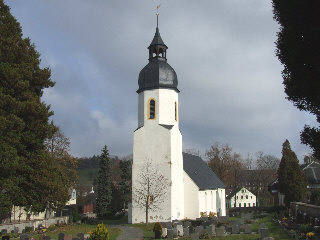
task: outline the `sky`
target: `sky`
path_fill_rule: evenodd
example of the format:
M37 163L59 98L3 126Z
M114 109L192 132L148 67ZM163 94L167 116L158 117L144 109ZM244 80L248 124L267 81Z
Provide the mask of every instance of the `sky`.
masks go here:
M183 137L183 149L192 149L199 150L202 156L215 143L227 144L244 157L252 155L259 151L280 157L283 143L287 138L300 160L312 151L300 142L299 134L305 124L315 125L315 118L307 113L298 111L286 98L281 75L282 67L275 54L275 43L279 26L273 19L271 1L243 0L171 0L70 0L66 1L54 0L4 0L10 6L11 12L21 24L24 36L30 38L41 55L41 67L50 67L55 87L45 90L42 100L51 106L55 114L52 118L71 142L71 154L78 157L99 155L104 145L108 146L110 154L121 156L132 154L133 132L137 127L138 90L138 76L140 71L148 62L148 47L154 36L156 25L156 6L160 4L159 26L161 37L168 47L167 54L168 63L174 68L178 76L180 129Z

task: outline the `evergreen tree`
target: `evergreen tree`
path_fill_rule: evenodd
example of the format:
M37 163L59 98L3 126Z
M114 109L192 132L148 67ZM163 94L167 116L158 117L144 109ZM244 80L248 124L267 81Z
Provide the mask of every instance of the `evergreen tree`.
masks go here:
M285 90L289 100L293 102L295 106L301 110L310 112L316 116L318 124L320 122L320 69L319 65L320 59L320 51L319 47L320 37L319 28L320 16L319 12L320 8L320 1L314 1L292 0L288 1L280 0L273 0L274 18L280 25L280 30L276 44L277 46L276 54L284 67L282 73ZM311 127L306 125L301 133L301 141L312 148L316 157L320 160L320 128Z
M31 42L29 38L23 38L20 25L11 14L9 7L5 5L3 0L0 0L0 167L0 215L11 210L12 205L23 206L34 211L43 211L47 204L42 201L44 186L48 186L49 182L43 183L44 179L48 175L42 175L48 173L48 167L53 165L50 157L44 146L44 140L50 136L53 130L48 121L49 118L53 113L48 105L41 101L41 97L43 93L43 89L54 86L50 78L51 73L49 68L40 68L40 56Z
M282 156L278 171L279 185L279 189L280 193L285 195L285 205L288 206L290 205L290 202L297 201L302 201L306 199L307 195L307 182L306 177L303 171L299 165L299 162L295 153L291 149L290 144L288 140L283 143Z
M120 190L123 206L121 206L125 209L127 205L127 204L131 199L132 192L131 189L131 178L132 174L131 173L132 169L131 162L130 160L123 160L119 162L120 174L119 190Z
M112 196L112 192L111 171L111 164L108 151L107 146L105 145L100 156L100 168L98 173L98 177L97 196L96 209L97 215L101 218L106 217L107 215L110 211L110 207Z

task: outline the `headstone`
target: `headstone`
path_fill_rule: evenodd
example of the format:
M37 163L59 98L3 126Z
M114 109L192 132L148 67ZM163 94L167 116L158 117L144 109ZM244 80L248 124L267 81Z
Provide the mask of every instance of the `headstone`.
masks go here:
M228 225L227 224L226 229L225 231L229 233L233 232L232 231L232 225Z
M84 234L84 238L85 240L90 239L90 234Z
M167 229L167 238L172 239L173 237L173 229Z
M218 237L222 237L226 236L226 234L224 226L220 226L220 227L216 229L216 236Z
M59 233L58 236L58 240L64 240L65 234L63 233Z
M38 230L42 229L43 227L43 225L41 224L38 225Z
M167 235L167 228L163 227L162 230L162 235L161 233L162 238L165 238Z
M20 235L20 240L29 240L29 235L25 233Z
M240 226L236 224L237 225L232 225L232 234L239 234L240 232Z
M84 233L81 233L81 232L77 234L77 236L80 240L84 240Z
M44 236L44 240L51 240L51 237L49 236Z
M174 227L173 229L173 233L174 237L177 236L178 236L178 231L177 227Z
M229 217L227 216L219 216L218 218L218 222L223 223L228 223L229 221Z
M259 229L264 228L266 228L265 223L263 223L263 222L259 224Z
M190 236L191 236L191 240L199 240L199 233L191 233Z
M72 240L72 235L65 235L64 238L64 240Z
M245 234L251 234L252 232L252 224L246 224L245 227L245 232L244 230Z
M172 224L173 223L169 222L164 223L166 224L166 228L168 229L172 229Z
M178 231L177 235L179 236L183 236L183 226L181 225L177 225L176 227L177 229L177 233Z
M184 227L183 230L183 236L189 236L190 235L189 231L189 227Z
M213 225L211 225L207 227L205 228L207 229L205 229L209 236L212 236L216 234L215 228L216 230L215 225L211 224Z
M10 237L6 235L7 236L2 236L2 240L10 240Z
M190 227L191 226L191 222L189 221L185 221L183 224L184 227Z
M263 239L269 237L269 230L266 228L262 228L260 229L261 239Z
M203 226L196 226L195 230L195 234L196 233L200 234L198 235L202 234L204 229Z

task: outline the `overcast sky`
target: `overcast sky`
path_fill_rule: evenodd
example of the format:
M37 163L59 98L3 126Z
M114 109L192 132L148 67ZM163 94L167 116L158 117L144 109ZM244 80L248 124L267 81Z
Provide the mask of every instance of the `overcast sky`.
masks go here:
M71 153L78 157L97 155L106 143L111 154L122 156L132 153L133 131L137 128L138 78L139 72L148 62L148 47L154 35L156 23L155 8L160 3L159 29L163 40L168 47L167 56L168 62L175 70L178 75L180 127L183 137L183 148L199 149L202 154L215 142L227 143L237 152L245 156L260 151L281 157L282 144L286 138L291 142L291 146L301 160L311 150L300 143L299 134L305 124L315 124L315 118L296 109L293 104L285 99L281 75L282 67L275 55L275 44L278 25L273 19L271 1L245 0L204 0L200 1L188 0L161 1L149 0L70 0L66 1L54 0L4 0L10 6L12 13L20 23L25 37L30 37L41 55L42 66L49 66L52 71L52 79L57 83L54 87L45 91L43 99L54 111L54 121L71 141Z

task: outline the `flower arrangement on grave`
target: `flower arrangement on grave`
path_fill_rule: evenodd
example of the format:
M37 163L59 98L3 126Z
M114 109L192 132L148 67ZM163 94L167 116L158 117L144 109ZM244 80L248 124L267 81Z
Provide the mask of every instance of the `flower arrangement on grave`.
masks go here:
M283 217L282 220L282 222L286 222L287 218L285 217Z
M309 232L306 234L307 238L308 239L312 239L313 238L315 234L313 232Z
M215 212L211 212L210 210L209 215L209 217L213 217L217 215Z
M105 225L103 224L98 224L96 228L95 228L90 236L90 239L93 240L109 240L109 233Z
M200 212L200 216L203 217L207 217L207 212Z

